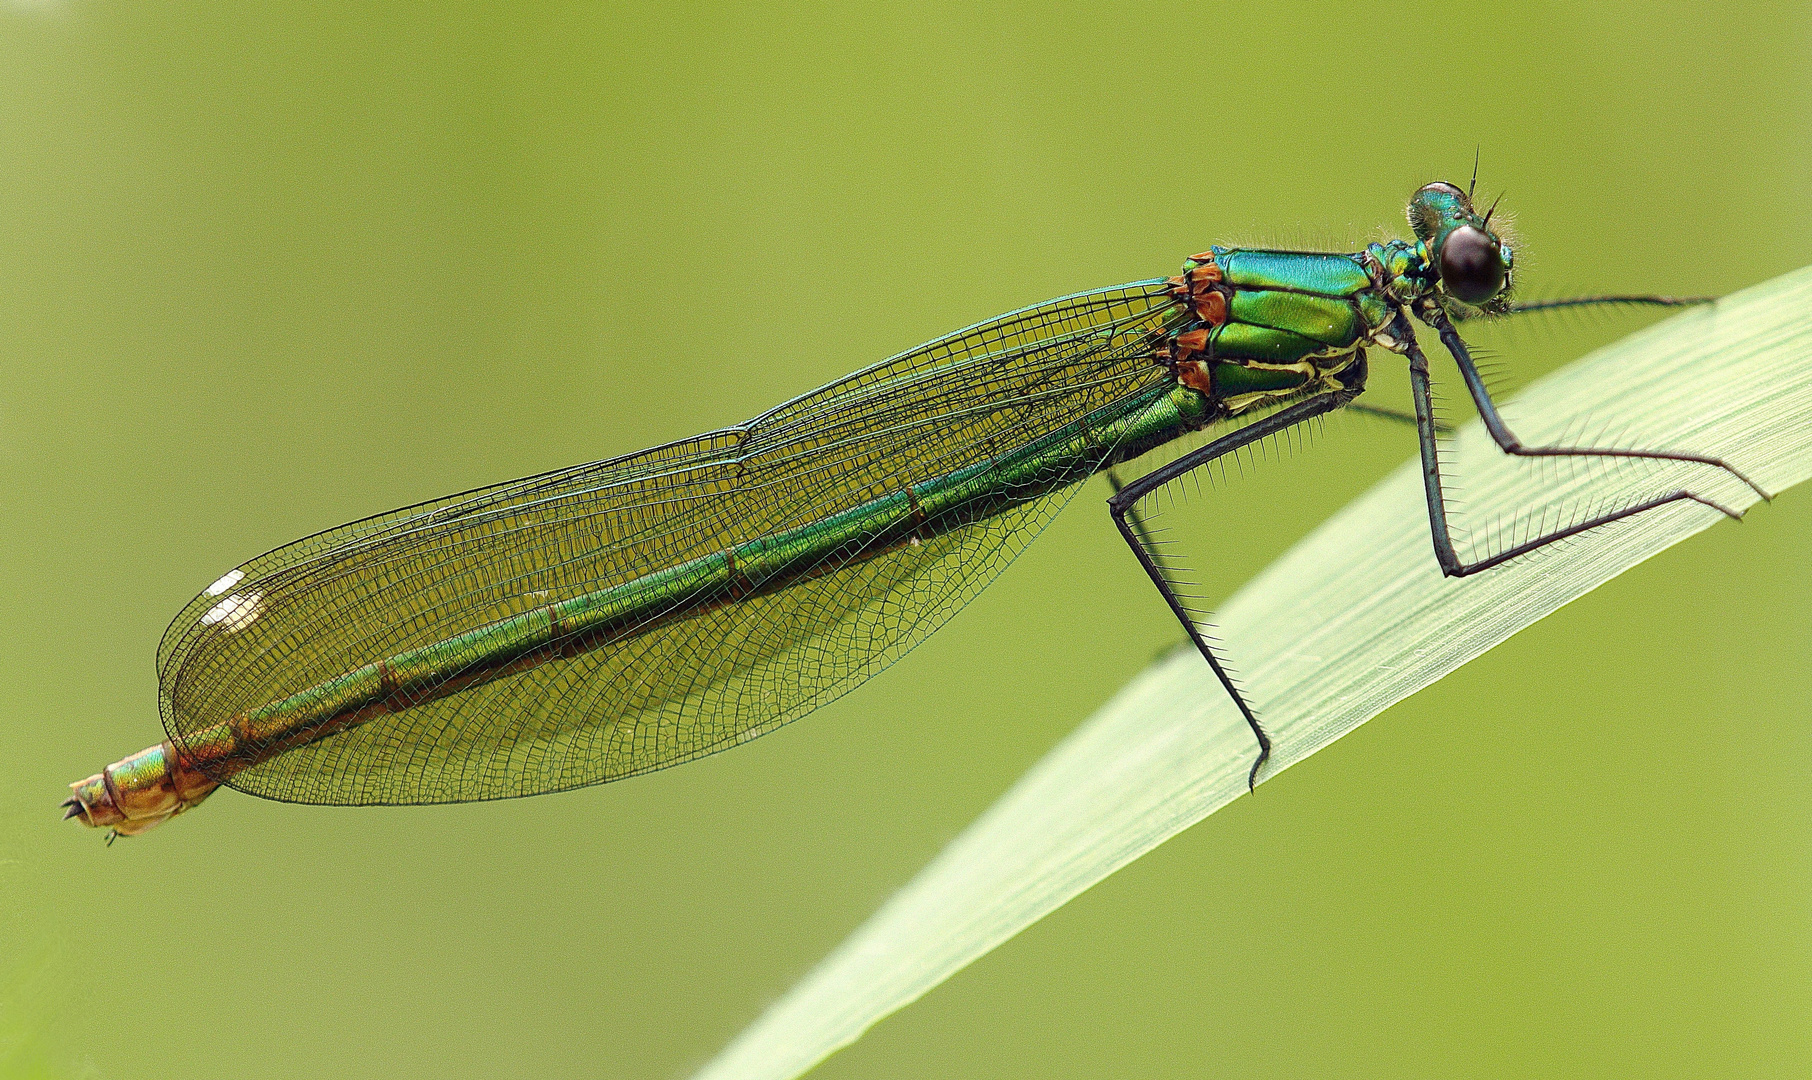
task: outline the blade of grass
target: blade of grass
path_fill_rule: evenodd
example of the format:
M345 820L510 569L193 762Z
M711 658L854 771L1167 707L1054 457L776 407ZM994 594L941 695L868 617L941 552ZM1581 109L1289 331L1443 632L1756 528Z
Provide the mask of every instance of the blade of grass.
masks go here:
M1196 654L1179 651L1146 671L1047 756L889 902L700 1073L704 1080L794 1077L1104 877L1244 793L1253 744L1245 726ZM1724 518L1697 504L1677 505L1593 532L1564 546L1464 581L1443 579L1432 555L1417 463L1412 460L1308 537L1243 588L1216 617L1276 745L1270 777L1601 583ZM1515 400L1512 421L1527 443L1551 442L1580 417L1617 434L1617 444L1689 449L1730 459L1764 487L1777 492L1812 475L1812 267L1675 317L1607 347L1532 386ZM1475 422L1458 435L1456 457L1473 508L1570 505L1581 515L1687 483L1737 509L1757 501L1743 486L1705 467L1545 469L1499 455Z

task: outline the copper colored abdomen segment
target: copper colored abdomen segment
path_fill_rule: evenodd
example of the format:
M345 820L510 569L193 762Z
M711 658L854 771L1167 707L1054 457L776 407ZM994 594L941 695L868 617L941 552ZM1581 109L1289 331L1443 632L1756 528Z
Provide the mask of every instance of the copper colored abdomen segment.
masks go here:
M169 740L112 763L101 772L70 785L74 795L64 803L66 818L79 817L88 827L110 827L120 835L136 835L203 801L218 785L175 752Z

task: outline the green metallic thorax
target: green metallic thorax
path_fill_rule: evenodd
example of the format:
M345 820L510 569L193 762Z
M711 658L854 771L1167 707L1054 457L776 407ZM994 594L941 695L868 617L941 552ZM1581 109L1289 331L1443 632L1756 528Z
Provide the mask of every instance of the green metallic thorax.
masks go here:
M1217 415L1230 416L1309 393L1355 388L1355 364L1368 344L1397 348L1386 331L1402 307L1431 292L1434 280L1422 243L1390 240L1352 255L1219 247L1185 262L1182 283L1200 267L1214 267L1219 276L1212 285L1196 284L1196 299L1209 289L1220 292L1225 300L1197 306L1207 316L1176 334L1176 358L1205 364L1210 384L1207 394ZM1206 341L1195 350L1189 331L1206 331ZM1182 373L1179 380L1199 387Z

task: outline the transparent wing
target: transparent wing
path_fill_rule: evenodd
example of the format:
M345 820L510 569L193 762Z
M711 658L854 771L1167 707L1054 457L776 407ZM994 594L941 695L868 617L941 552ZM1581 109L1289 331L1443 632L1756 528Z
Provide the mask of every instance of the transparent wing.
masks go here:
M1179 318L1161 282L1146 282L1052 301L955 333L783 405L744 426L620 458L515 481L342 526L255 558L187 605L160 645L160 685L166 728L178 745L198 731L372 663L529 611L815 522L1008 451L1153 384L1149 345ZM614 779L686 761L771 730L854 687L936 628L1001 570L1068 497L1059 494L877 556L829 551L790 587L763 595L699 597L634 636L394 712L233 775L231 785L265 797L319 803L445 802L535 794Z

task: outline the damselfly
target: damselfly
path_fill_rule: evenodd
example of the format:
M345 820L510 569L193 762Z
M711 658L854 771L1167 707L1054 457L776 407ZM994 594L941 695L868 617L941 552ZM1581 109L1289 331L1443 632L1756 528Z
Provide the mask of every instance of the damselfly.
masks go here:
M855 687L930 633L994 578L1085 480L1197 431L1220 436L1114 490L1108 516L1242 716L1258 743L1248 782L1254 785L1271 747L1258 715L1180 598L1169 568L1138 515L1142 498L1218 458L1352 402L1366 386L1368 348L1402 355L1408 364L1435 557L1445 575L1467 576L1602 525L1684 500L1739 514L1684 486L1467 560L1450 538L1427 363L1411 319L1433 330L1453 359L1490 435L1507 455L1638 458L1694 463L1755 486L1724 460L1676 450L1523 445L1501 419L1455 321L1574 304L1696 302L1661 296L1598 296L1531 304L1512 301L1513 252L1460 188L1441 181L1415 191L1407 211L1416 240L1379 242L1350 254L1215 246L1186 260L1182 274L1067 296L978 324L853 374L737 426L628 456L517 480L369 518L280 547L221 576L177 615L159 646L160 700L167 740L76 784L65 815L122 834L139 833L200 802L220 783L266 798L318 804L436 803L532 795L613 780L695 759L773 730Z

